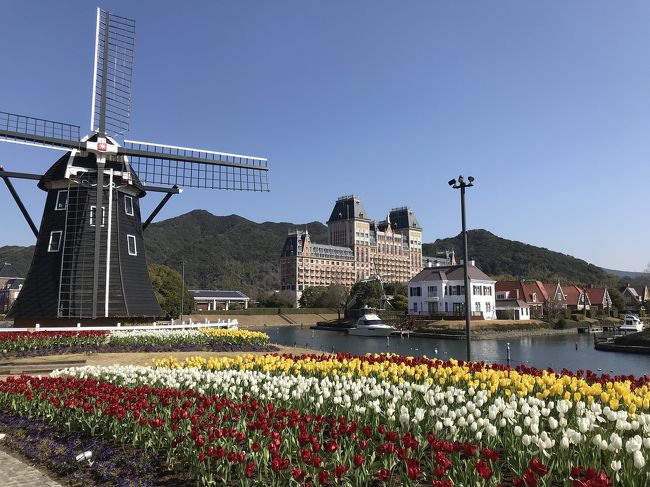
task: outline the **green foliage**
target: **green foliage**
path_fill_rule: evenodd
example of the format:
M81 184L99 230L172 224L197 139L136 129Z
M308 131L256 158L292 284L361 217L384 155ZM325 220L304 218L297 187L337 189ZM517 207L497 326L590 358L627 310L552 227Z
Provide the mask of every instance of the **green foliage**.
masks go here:
M399 294L395 295L394 296L394 297L392 301L391 300L391 304L394 310L399 311L407 311L408 307L408 299L406 296Z
M617 289L617 288L613 287L608 289L609 294L612 301L612 307L617 309L617 310L621 311L625 309L625 301L622 293Z
M348 292L345 286L338 284L332 284L325 287L320 286L316 287L309 287L304 290L299 301L301 307L306 308L339 308L344 306L348 296Z
M180 316L181 302L181 290L182 286L180 273L173 269L167 266L159 264L150 264L148 267L150 279L151 279L155 295L161 307L166 318L176 318ZM186 284L183 302L183 314L189 314L195 309L195 304Z
M22 277L26 277L35 247L33 246L26 247L16 246L4 246L0 248L0 267L2 267L2 263L6 262L11 263L18 275Z
M565 318L560 318L557 322L557 328L562 329L566 328L567 324L567 322Z
M316 303L321 299L326 290L326 288L322 286L317 286L313 287L309 287L304 290L300 299L299 302L300 307L305 308L312 308L316 307Z
M379 308L381 304L382 289L379 281L365 281L355 283L352 287L347 304L348 308L362 308L366 307L373 308Z
M243 291L253 299L259 300L258 292L271 290L279 288L279 260L281 251L289 230L306 228L314 242L327 243L327 227L317 221L304 225L268 222L256 223L236 215L216 216L204 210L195 210L178 217L152 224L147 230L145 237L148 261L178 267L177 261L186 260L185 275L191 288L212 289L233 289Z
M257 306L261 308L289 308L293 307L293 301L287 296L281 293L277 292L261 292L258 296L257 302ZM277 313L280 313L279 309Z
M384 290L387 295L398 296L402 296L407 297L407 289L405 283L393 282L384 284Z

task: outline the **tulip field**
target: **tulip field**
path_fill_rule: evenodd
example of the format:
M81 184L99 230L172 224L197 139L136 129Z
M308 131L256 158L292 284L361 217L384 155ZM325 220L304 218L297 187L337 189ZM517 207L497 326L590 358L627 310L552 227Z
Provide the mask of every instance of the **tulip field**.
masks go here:
M247 351L265 350L259 347L268 347L269 337L265 333L242 330L232 330L212 328L200 328L183 330L143 330L97 331L45 331L23 332L0 332L0 352L5 355L20 356L46 355L95 351L113 352L162 351L209 350L216 351L242 350Z
M522 367L511 369L496 365L385 355L271 355L226 358L191 358L181 362L172 358L156 361L152 367L132 366L83 367L57 370L48 377L11 377L0 384L0 409L9 414L65 425L67 429L164 454L164 464L203 485L345 485L466 486L475 485L556 486L641 486L650 485L650 470L645 464L650 451L650 378L599 376L589 372L552 371Z

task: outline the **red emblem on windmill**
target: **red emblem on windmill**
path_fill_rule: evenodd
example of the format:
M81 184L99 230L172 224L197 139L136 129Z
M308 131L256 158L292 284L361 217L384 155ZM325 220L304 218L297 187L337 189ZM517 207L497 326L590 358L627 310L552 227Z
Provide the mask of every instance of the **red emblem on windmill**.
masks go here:
M97 150L100 152L106 152L107 150L107 143L105 138L98 138L97 145Z

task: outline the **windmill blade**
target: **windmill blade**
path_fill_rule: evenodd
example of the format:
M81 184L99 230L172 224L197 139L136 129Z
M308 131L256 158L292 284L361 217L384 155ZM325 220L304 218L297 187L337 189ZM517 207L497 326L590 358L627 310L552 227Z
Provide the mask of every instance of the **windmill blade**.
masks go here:
M118 147L118 154L129 155L129 161L143 184L177 185L182 187L250 191L269 191L267 159L264 158L167 145L125 140L124 147Z
M91 130L97 131L103 134L119 135L129 130L130 126L131 96L131 90L134 59L135 37L135 21L127 18L118 16L97 8L97 20L91 116Z
M0 112L0 141L54 148L68 150L80 147L80 128L79 126L37 118L5 112Z

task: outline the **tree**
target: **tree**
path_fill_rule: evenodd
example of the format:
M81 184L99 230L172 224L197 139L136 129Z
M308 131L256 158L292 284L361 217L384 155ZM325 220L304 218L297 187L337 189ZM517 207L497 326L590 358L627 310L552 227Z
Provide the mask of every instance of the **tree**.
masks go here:
M397 282L388 283L384 284L384 290L386 295L393 296L402 296L406 297L407 293L406 284Z
M351 289L348 301L348 307L355 308L362 308L366 307L373 308L379 308L381 304L382 289L379 281L361 281L354 284Z
M326 287L318 286L312 287L307 287L302 293L299 303L300 307L305 308L309 308L320 307L319 303L321 300L327 289Z
M257 303L259 307L268 308L290 308L294 306L292 300L287 296L279 292L259 292Z
M180 273L173 269L167 266L159 264L150 264L148 267L149 274L153 287L156 298L162 309L164 315L167 319L180 317L181 299L181 290L182 286ZM186 285L183 301L183 314L190 314L195 308L194 300L188 290Z
M348 295L348 289L342 284L335 283L326 287L318 302L316 307L331 308L340 308L344 306Z
M399 311L404 311L404 312L408 310L408 299L405 295L397 294L398 295L394 295L393 299L391 302L391 304L394 310Z
M612 301L612 307L616 309L617 313L624 312L625 308L625 300L622 293L616 288L612 287L613 288L608 288L609 294Z

